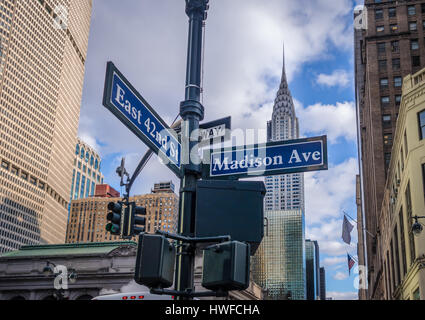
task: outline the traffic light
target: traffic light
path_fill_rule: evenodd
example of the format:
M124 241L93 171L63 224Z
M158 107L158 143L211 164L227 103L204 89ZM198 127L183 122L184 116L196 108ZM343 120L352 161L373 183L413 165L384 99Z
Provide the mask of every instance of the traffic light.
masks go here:
M144 227L146 222L145 214L146 216L146 208L140 206L136 206L136 202L129 202L125 201L123 202L120 201L116 202L110 202L108 205L108 210L110 210L107 215L107 220L111 222L106 225L107 231L114 235L119 235L123 239L130 239L134 236L139 234L145 231Z
M146 215L146 209L140 206L136 206L136 202L129 202L125 211L123 222L123 231L121 237L125 239L131 239L133 236L138 235L145 230L144 225L145 227L146 219L142 216Z
M121 227L121 220L123 212L123 208L124 208L121 202L109 202L107 207L110 212L108 212L107 216L107 220L111 222L106 225L106 230L112 234L115 235L120 235Z
M137 235L145 231L146 218L144 217L146 214L146 208L140 206L136 206L134 205L131 217L133 220L133 233Z

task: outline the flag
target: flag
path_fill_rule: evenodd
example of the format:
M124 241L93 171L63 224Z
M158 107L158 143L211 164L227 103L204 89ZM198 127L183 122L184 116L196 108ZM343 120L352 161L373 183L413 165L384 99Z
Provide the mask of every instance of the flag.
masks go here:
M342 230L342 237L343 241L349 245L350 245L351 241L351 232L354 227L350 223L344 214L344 218Z
M347 253L348 263L349 273L350 275L351 270L353 267L355 263L354 259Z

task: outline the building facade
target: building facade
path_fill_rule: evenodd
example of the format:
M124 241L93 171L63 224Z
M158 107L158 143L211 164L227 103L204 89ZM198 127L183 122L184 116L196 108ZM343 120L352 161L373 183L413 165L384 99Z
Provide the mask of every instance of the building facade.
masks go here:
M70 216L67 233L66 243L98 242L113 241L118 241L120 237L111 234L106 231L105 227L108 222L106 218L108 211L107 206L109 202L116 202L122 200L120 197L110 197L115 194L110 188L105 188L103 184L96 186L96 197L85 198L71 201ZM178 211L178 196L170 189L163 188L159 189L154 188L152 194L141 195L130 197L130 201L135 201L137 206L142 206L146 208L146 232L153 233L157 230L173 233L177 233ZM104 191L103 195L100 190Z
M378 244L378 253L382 270L382 277L376 280L378 283L377 287L382 288L383 293L381 298L391 300L425 300L425 230L416 236L412 230L415 216L425 216L425 69L404 78L403 95L394 138L393 151L384 192L384 197L379 219L379 227L381 231L381 240ZM418 221L423 223L425 219Z
M274 141L279 141L295 139L299 138L299 130L298 119L296 116L292 97L288 85L285 68L285 59L283 59L283 66L281 82L273 108L272 120L267 123L267 139L269 142ZM267 192L265 198L265 210L295 210L300 209L304 212L305 208L304 199L304 175L301 173L276 176L270 176L265 178L265 183Z
M306 300L318 300L320 297L320 264L319 247L317 241L312 241L308 239L305 242L305 247L306 269Z
M252 258L252 269L253 281L258 284L267 291L266 295L267 299L278 300L284 300L288 299L297 300L302 300L306 299L306 283L305 236L305 222L303 210L280 210L278 211L265 211L265 218L266 221L264 237L256 253Z
M60 299L73 300L89 300L97 296L120 293L149 292L148 288L135 283L134 277L137 249L137 244L131 241L127 242L115 242L30 246L24 246L19 250L0 255L0 300L56 300ZM59 291L54 286L55 275L46 276L43 272L48 263L66 267L68 275L72 273L76 274L76 282L68 281L68 288ZM222 298L215 298L215 300L263 300L263 292L260 287L251 281L249 288L242 291L230 291L228 297ZM195 283L198 292L206 290L200 286L202 277L202 265L195 270ZM198 255L197 260L202 261L202 255ZM164 296L159 296L158 299L165 300Z
M324 267L320 267L320 300L326 300L326 276L325 269Z
M400 108L403 77L416 72L425 66L425 1L388 1L366 0L364 10L368 20L362 19L364 31L356 24L355 40L356 95L358 112L359 148L361 163L361 182L363 198L362 209L363 213L364 227L367 231L364 240L366 248L365 254L367 263L368 285L367 295L369 299L381 299L384 295L383 288L379 286L383 273L377 248L381 240L381 232L379 228L379 217L384 194L384 190L391 158L395 136L396 123Z
M86 143L79 138L78 137L76 148L75 150L74 165L71 188L70 201L82 198L88 198L95 195L96 185L99 184L103 184L103 175L101 171L101 161L100 157L96 151Z
M77 134L92 6L92 0L29 1L3 0L0 5L1 14L0 21L0 159L0 252L14 250L25 244L52 243L63 243L65 239L69 193L71 185L72 163Z

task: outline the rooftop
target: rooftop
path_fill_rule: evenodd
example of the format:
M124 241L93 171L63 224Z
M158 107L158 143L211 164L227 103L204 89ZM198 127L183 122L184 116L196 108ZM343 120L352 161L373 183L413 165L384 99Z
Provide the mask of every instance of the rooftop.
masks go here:
M106 254L116 249L121 246L126 245L137 246L137 243L130 241L122 241L120 242L109 242L66 244L42 245L22 246L19 250L8 252L0 256L0 260L4 258L38 257L55 256L83 255L102 254Z

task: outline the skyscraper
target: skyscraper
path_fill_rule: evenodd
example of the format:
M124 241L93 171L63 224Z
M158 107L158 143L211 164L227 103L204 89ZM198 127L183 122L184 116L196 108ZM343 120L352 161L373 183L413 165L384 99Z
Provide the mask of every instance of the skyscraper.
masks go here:
M283 58L283 66L281 82L273 108L272 120L267 123L267 137L268 141L278 141L295 139L299 138L299 130L298 119L295 114L294 103L288 85L285 67L285 58ZM265 182L267 192L265 200L265 210L293 210L300 209L304 212L305 208L304 199L304 175L301 173L266 177Z
M0 105L0 252L18 249L22 244L61 243L65 242L68 203L71 185L73 159L76 142L92 5L92 0L46 0L30 1L2 0L0 7Z
M359 147L359 157L361 161L361 182L363 201L364 228L368 231L365 235L366 253L366 258L368 270L368 299L380 299L384 296L382 287L377 285L380 281L383 274L380 261L381 255L379 247L383 240L378 225L388 168L390 164L395 131L402 95L402 79L409 74L417 72L425 66L425 1L387 1L365 0L365 7L362 12L366 14L368 19L362 19L364 31L356 24L355 37L356 96L358 115ZM396 190L400 194L404 194L406 190ZM362 13L357 10L355 17Z
M268 298L273 299L305 299L305 273L304 192L304 174L289 174L285 175L265 177L265 183L267 192L264 200L265 216L267 223L265 236L253 259L253 268L254 280L268 291ZM299 127L291 94L288 85L285 68L285 58L283 58L282 78L273 109L272 120L267 123L267 138L269 142L295 139L299 138Z
M326 300L326 278L325 269L324 267L320 267L320 300Z
M312 241L307 239L305 244L306 270L306 300L317 300L320 295L320 264L319 249L317 241Z
M95 186L98 184L103 184L103 175L101 171L101 159L97 152L90 146L79 138L78 139L75 151L74 161L74 165L71 188L70 200L76 200L82 198L87 198L95 194Z
M306 299L306 275L305 252L305 224L304 215L301 210L281 210L277 211L266 211L265 216L266 224L264 237L256 253L252 259L252 273L254 282L258 284L267 291L267 298L274 300L302 300Z

